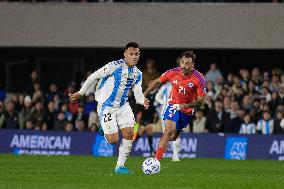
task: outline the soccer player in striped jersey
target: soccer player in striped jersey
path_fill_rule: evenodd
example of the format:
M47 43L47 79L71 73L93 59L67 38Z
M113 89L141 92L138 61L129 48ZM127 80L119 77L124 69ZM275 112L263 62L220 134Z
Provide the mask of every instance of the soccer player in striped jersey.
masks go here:
M119 140L119 135L118 131L121 130L123 139L122 140L119 149L119 154L117 164L115 168L115 173L122 174L127 174L132 172L124 165L128 156L131 151L133 140L133 128L135 121L133 113L127 101L129 91L132 90L134 94L137 103L142 104L147 109L149 105L149 100L144 97L142 90L142 72L135 66L138 62L140 55L139 45L135 42L131 42L126 45L124 55L124 59L113 61L104 66L89 76L79 91L69 95L71 100L77 100L80 96L84 95L89 87L94 83L96 83L95 97L98 102L98 106L97 110L100 119L100 123L106 139L110 144L116 144Z
M194 107L202 105L205 103L206 91L206 82L203 75L194 68L195 62L195 54L191 51L185 51L181 56L180 64L180 68L175 68L166 72L159 78L151 81L147 89L144 93L145 96L151 91L157 87L162 83L171 82L172 86L172 89L169 102L166 110L164 116L165 124L166 124L164 133L160 140L159 144L155 157L160 161L163 157L168 145L169 141L175 141L178 137L182 131L188 124L193 115Z

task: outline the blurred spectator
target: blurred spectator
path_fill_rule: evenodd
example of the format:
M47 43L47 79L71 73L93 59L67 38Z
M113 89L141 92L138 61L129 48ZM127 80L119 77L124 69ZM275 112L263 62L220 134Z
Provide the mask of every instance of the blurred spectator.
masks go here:
M207 93L207 95L213 97L211 98L216 99L214 87L214 83L212 81L208 81L206 85Z
M237 117L237 112L239 109L239 105L237 101L231 101L230 106L230 110L229 108L228 112L230 116L230 119L232 119L236 117Z
M153 134L154 130L153 128L153 124L155 121L155 116L156 118L158 117L153 103L155 100L155 95L157 91L153 91L146 97L150 100L150 104L147 110L146 111L143 107L142 114L142 124L141 122L142 127L140 127L138 132L138 136L142 136L145 132L147 136L150 149L150 153L152 154L154 153L153 140ZM146 66L142 74L143 75L142 80L142 90L145 91L150 81L155 79L159 77L160 75L156 68L156 63L154 59L149 59L147 60L146 61Z
M39 102L36 102L34 111L32 113L32 120L35 126L35 130L39 130L44 129L42 130L47 130L47 126L46 125L43 129L42 127L44 122L44 118L45 114L44 107L42 103L43 102L37 101Z
M85 112L84 112L86 116L89 116L90 112L95 109L96 109L97 105L97 101L96 103L94 93L88 93L90 94L86 97L87 99L85 103L84 110L85 108Z
M195 117L196 117L193 122L193 133L201 133L205 132L205 127L206 119L203 115L203 112L199 110L197 112L196 110Z
M250 97L247 95L245 95L242 100L242 105L241 106L245 111L249 112L250 111L252 107L252 103Z
M37 82L35 85L34 83L34 88L35 90L32 97L32 102L35 103L39 101L41 101L43 103L44 101L43 94L40 88L40 86Z
M48 103L47 110L45 113L44 117L44 121L47 127L47 130L53 130L54 128L55 120L57 116L57 112L55 108L55 105L53 101L51 101Z
M243 121L245 113L244 109L239 109L238 108L236 117L233 118L225 125L224 130L225 133L239 133L241 126L242 125L244 121Z
M88 127L91 132L96 132L98 129L100 125L99 117L97 112L95 109L91 111L89 115L88 123Z
M31 119L32 117L32 112L34 111L34 107L32 105L32 101L30 96L26 96L24 99L24 106L21 111L19 115L19 118L20 128L24 128L26 124L27 121L31 121L32 123Z
M53 100L51 100L55 103L54 104L56 111L60 111L61 99L58 94L57 94L53 96Z
M230 113L231 106L231 102L229 97L225 96L223 100L224 111L228 113Z
M68 107L69 111L74 115L77 115L79 107L79 105L78 101L70 101L68 105Z
M217 100L216 101L214 107L214 109L210 111L207 117L207 119L205 125L205 129L210 132L216 133L217 132L224 132L224 126L227 124L230 119L230 115L223 110L223 105L221 101Z
M284 134L284 117L283 112L279 111L276 114L274 121L274 127L273 134Z
M246 114L244 117L244 123L242 123L241 128L239 133L242 134L256 134L256 125L253 123L249 114Z
M262 80L261 72L260 72L259 68L253 68L251 75L252 75L251 80L255 83L256 87L256 90L259 91L259 88L261 84Z
M243 68L241 70L240 68L240 73L241 79L240 84L241 82L241 86L246 92L248 89L248 83L250 78L250 74L248 70L249 69Z
M154 59L150 59L146 60L146 66L142 74L143 75L142 80L142 87L144 92L148 86L148 85L150 81L155 79L159 77L160 75L161 74L157 71L156 67L156 63Z
M70 122L73 120L73 116L71 112L69 110L68 112L68 107L66 103L63 103L61 106L60 111L61 109L61 113L62 111L65 115L66 120Z
M4 101L6 98L6 93L2 87L1 81L0 83L0 101Z
M271 101L268 102L269 107L272 112L272 114L274 114L276 110L278 105L283 105L284 103L284 99L281 99L278 92L276 91L274 91L271 96Z
M262 87L261 93L261 97L266 99L266 102L269 102L271 99L271 95L269 90L268 87Z
M19 127L19 116L17 112L15 110L14 103L12 101L8 101L6 107L6 111L4 111L0 118L0 128L13 129L18 129Z
M63 130L61 131L65 130L65 125L66 127L67 122L65 118L65 114L63 112L59 112L57 115L57 116L54 122L54 130L58 130L56 131Z
M31 95L35 92L34 85L37 84L39 85L39 76L37 71L35 70L33 70L31 74L26 83L26 90L29 95Z
M278 89L280 85L279 76L277 75L273 75L271 81L271 83L269 85L269 90L273 92L278 90Z
M264 111L262 115L262 119L259 120L257 124L257 129L258 133L263 134L272 134L273 132L274 126L274 122L272 118L271 120L271 115L269 111Z
M25 127L24 128L28 130L33 130L34 128L33 122L31 120L27 120L25 123Z
M85 130L85 124L84 120L79 119L77 120L76 121L76 129L80 132L86 131Z
M65 129L65 131L69 132L73 131L73 124L70 122L66 122Z
M214 63L213 62L210 66L210 67L209 71L205 74L206 81L212 81L215 85L217 81L217 78L221 76L222 78L222 75L219 69L218 69L216 64Z
M88 118L84 113L84 107L81 103L78 108L78 112L76 116L74 117L75 121L75 126L78 130L77 120L79 120L84 122L84 125L87 125Z
M58 92L58 88L56 84L52 83L49 88L49 92L46 94L46 98L47 102L49 102L53 100L54 96L55 96L57 95L59 99L61 96L61 95L59 91Z

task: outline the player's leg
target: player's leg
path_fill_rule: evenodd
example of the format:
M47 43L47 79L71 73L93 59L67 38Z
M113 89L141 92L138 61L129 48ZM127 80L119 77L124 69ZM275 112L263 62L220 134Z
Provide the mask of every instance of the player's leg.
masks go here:
M180 161L178 155L178 154L180 150L180 144L181 140L180 135L183 129L187 127L192 117L191 115L187 115L181 112L179 116L180 119L176 126L176 129L174 133L171 137L170 140L173 141L173 152L172 161Z
M180 161L179 157L178 156L180 149L180 144L181 140L180 135L181 131L175 131L173 135L171 136L170 141L174 141L172 143L173 148L173 152L172 161L176 161L174 162Z
M118 129L116 116L116 112L113 108L109 107L107 107L103 109L102 112L98 112L100 113L99 116L101 127L104 133L104 137L105 137L108 143L113 144L117 143L119 139Z
M135 121L135 119L131 109L129 105L127 104L120 108L119 112L117 117L118 125L121 130L123 138L122 137L121 143L119 149L119 154L116 167L115 170L116 173L125 174L129 174L130 172L128 168L124 165L130 153L132 148L133 138L133 129Z
M171 137L174 133L176 125L176 122L175 122L171 120L165 120L165 124L166 124L164 132L160 140L158 148L157 148L155 157L160 161L162 158L167 148Z

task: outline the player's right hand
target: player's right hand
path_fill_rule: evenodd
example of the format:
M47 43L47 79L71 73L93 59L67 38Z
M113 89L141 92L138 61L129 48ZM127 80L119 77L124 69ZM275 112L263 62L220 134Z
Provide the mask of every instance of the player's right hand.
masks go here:
M149 108L150 102L146 97L144 100L144 108L147 109Z
M69 93L69 97L71 101L74 101L79 99L80 97L80 96L79 92L75 92L77 93L71 93L73 94Z

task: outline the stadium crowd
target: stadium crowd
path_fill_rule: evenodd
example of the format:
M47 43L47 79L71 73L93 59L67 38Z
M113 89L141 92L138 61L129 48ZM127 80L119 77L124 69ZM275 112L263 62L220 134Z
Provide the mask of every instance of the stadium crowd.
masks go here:
M227 73L226 78L213 62L205 75L207 82L207 101L205 105L196 109L192 123L190 125L190 131L196 133L208 132L213 133L266 134L284 134L284 71L278 68L262 72L256 67L251 70L245 68L241 68L238 73ZM25 93L6 93L0 82L0 128L5 129L23 129L48 131L46 130L84 131L97 132L100 124L96 110L97 105L93 91L95 86L91 87L86 96L81 98L78 102L69 100L68 93L72 93L77 90L77 86L75 82L71 82L67 88L63 90L58 89L56 83L50 84L48 91L44 93L40 84L39 73L35 70L30 74L30 80L26 81L27 85ZM138 123L145 126L150 124L155 127L155 131L161 132L159 119L161 118L159 108L160 104L154 100L157 90L148 97L152 101L150 109L145 111L133 102L134 99L131 94L129 100L136 117ZM143 73L143 89L145 89L150 80L157 78L161 75L156 69L155 64L155 60L150 59L146 61L146 67ZM92 73L88 72L87 76Z

